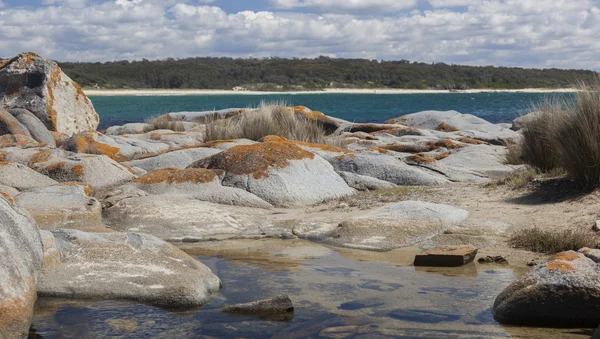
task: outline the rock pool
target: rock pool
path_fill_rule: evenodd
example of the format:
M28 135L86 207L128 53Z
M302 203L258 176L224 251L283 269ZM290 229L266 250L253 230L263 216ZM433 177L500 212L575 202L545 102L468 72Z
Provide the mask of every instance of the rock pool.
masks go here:
M471 264L461 268L445 269L435 268L416 268L410 265L418 248L411 248L382 253L333 248L298 240L246 240L186 245L185 250L211 268L223 281L223 289L210 303L199 309L182 311L162 309L138 303L117 301L80 301L49 299L38 300L30 338L95 338L100 337L125 338L587 338L591 337L591 330L522 328L502 326L493 320L491 310L495 297L525 270L508 266ZM289 294L296 308L293 320L286 322L266 321L220 313L218 309L226 305L272 297L281 294Z

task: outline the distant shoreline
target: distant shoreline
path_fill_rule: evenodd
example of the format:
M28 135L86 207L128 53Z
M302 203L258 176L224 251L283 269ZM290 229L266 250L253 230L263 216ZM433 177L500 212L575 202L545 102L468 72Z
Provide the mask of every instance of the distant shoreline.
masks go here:
M180 90L176 89L83 89L84 93L89 96L176 96L199 95L287 95L310 94L444 94L467 93L571 93L577 91L571 88L557 89L544 89L528 88L526 89L472 89L459 91L437 90L399 89L326 89L319 91L300 91L278 92L246 91L222 90L184 89Z

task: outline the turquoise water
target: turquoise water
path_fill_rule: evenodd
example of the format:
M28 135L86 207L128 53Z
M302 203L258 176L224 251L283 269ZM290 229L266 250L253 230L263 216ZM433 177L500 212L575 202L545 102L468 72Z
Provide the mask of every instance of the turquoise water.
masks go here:
M248 95L205 95L183 96L130 96L90 97L101 117L101 129L130 122L140 122L150 117L177 111L199 111L232 108L255 107L262 101L272 102L283 101L291 105L303 105L315 110L321 111L328 115L355 122L382 122L393 117L425 110L453 110L478 116L494 123L508 122L522 114L526 113L533 104L538 103L550 95L537 93L449 93L445 94L344 94Z

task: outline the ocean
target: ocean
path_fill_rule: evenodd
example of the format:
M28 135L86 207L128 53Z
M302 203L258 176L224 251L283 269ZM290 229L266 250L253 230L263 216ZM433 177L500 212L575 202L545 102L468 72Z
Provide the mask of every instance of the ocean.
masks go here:
M452 110L475 115L494 123L503 123L510 122L517 117L528 112L532 106L555 94L533 93L455 93L433 94L286 94L264 95L239 95L235 94L221 95L159 96L102 96L90 97L100 117L100 129L132 122L142 122L152 117L171 112L215 110L229 108L255 107L262 102L283 102L289 105L302 105L314 110L321 111L328 115L356 122L381 122L394 117L426 110Z

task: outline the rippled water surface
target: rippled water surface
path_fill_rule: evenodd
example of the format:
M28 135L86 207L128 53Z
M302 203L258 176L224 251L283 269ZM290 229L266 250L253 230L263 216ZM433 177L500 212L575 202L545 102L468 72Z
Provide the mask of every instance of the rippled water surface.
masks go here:
M130 96L90 97L101 118L101 129L130 122L140 122L150 117L177 111L198 111L231 108L255 107L262 101L273 102L282 101L292 105L303 105L335 117L358 122L382 122L393 117L425 110L454 110L479 116L493 123L508 122L529 110L531 106L550 96L549 94L529 93L450 93L446 94L331 94L223 95L167 96Z
M578 330L532 329L501 326L493 320L491 310L495 297L522 272L506 266L484 266L473 264L457 269L416 268L409 265L411 253L399 251L387 253L369 253L347 250L335 250L302 241L277 241L273 247L272 240L251 249L189 249L189 253L210 267L223 280L223 289L208 305L196 310L181 311L167 310L137 303L110 301L84 302L48 299L39 300L33 326L37 337L52 338L361 338L589 338L592 331ZM271 297L288 293L297 308L294 317L290 322L265 321L219 313L218 309L225 305Z

